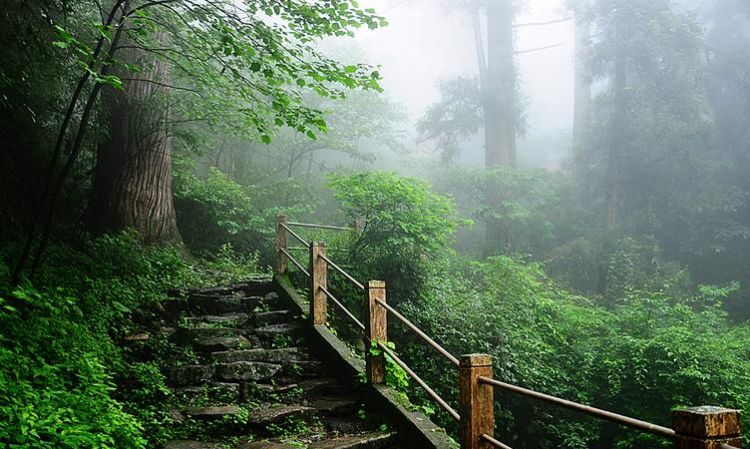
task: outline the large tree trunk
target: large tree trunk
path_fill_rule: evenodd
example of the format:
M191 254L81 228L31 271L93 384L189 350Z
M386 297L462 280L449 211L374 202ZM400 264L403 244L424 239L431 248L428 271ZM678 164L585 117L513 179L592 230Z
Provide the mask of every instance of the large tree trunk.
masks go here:
M487 6L487 48L488 53L485 95L485 161L487 167L499 166L516 167L516 78L514 56L513 9L512 0L490 0Z
M580 151L585 146L588 133L590 129L592 84L588 61L590 48L590 31L591 27L589 13L589 0L577 0L575 7L575 75L574 98L574 118L573 145L576 151Z
M166 91L171 79L170 67L162 61L155 60L142 50L126 49L120 55L127 61L141 67L142 71L136 74L125 74L124 91L107 88L105 99L110 106L110 138L98 148L93 193L90 210L89 227L94 234L99 234L120 231L126 228L134 228L144 242L151 244L177 243L181 240L177 228L172 192L171 156L172 144L169 126L170 110Z

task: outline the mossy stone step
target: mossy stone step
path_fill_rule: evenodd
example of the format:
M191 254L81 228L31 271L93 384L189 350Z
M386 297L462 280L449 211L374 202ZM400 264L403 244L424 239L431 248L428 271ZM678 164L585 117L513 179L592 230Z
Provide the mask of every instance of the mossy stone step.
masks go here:
M218 365L217 374L220 379L227 381L260 381L269 380L281 370L281 365L262 362L239 361L237 362L225 363Z
M240 401L240 383L231 383L213 382L202 386L190 386L175 388L174 393L189 404L199 401L206 400L216 403L235 403Z
M357 403L356 398L349 396L321 396L308 399L310 406L322 413L339 415L354 412L357 410Z
M285 323L291 321L294 317L291 311L284 309L276 310L262 312L258 312L254 313L254 323L256 327L262 327L270 325Z
M344 436L326 440L310 443L308 449L384 449L389 447L393 447L396 437L396 432L390 432L386 433L378 432L369 432L364 434Z
M219 351L237 350L250 348L259 346L259 342L257 339L247 338L243 336L234 336L230 337L209 337L197 338L194 343L194 347L198 351L206 353L211 353Z
M259 336L267 338L272 338L283 335L292 337L301 335L304 329L300 323L284 323L282 324L277 324L260 327L255 329L254 333Z
M211 359L224 363L242 361L257 361L277 363L286 362L290 360L305 360L309 357L304 351L296 347L285 348L269 349L261 348L242 350L234 350L214 352L210 354Z
M243 327L249 322L249 314L242 312L236 312L217 315L208 315L184 317L185 327L190 328L198 328L235 327Z
M204 313L216 315L240 312L244 312L246 309L243 303L243 297L235 295L229 296L216 296L200 294L195 294L188 297L188 302L190 309Z
M299 405L278 405L264 408L250 412L248 422L251 424L261 426L280 423L288 418L305 418L313 415L315 411L315 408Z
M233 405L226 405L222 406L191 407L185 410L186 415L194 419L205 420L205 421L220 420L228 416L238 416L242 414L242 410L240 407Z
M170 383L175 386L199 385L207 382L214 376L215 368L210 365L186 365L171 369L169 376Z
M164 447L164 449L225 449L225 446L223 444L215 442L204 442L188 440L179 440L167 443Z

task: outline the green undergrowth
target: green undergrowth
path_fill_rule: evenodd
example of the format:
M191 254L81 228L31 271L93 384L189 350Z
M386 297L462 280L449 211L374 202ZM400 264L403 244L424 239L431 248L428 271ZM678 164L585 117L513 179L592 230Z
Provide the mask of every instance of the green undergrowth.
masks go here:
M15 449L38 449L55 448L140 449L163 443L169 436L161 425L169 419L162 403L170 394L158 365L152 362L134 362L120 346L121 339L128 331L130 312L145 304L165 300L167 289L214 285L259 275L256 257L236 258L226 246L213 261L188 261L178 248L143 248L131 232L94 240L77 249L61 244L51 245L43 268L32 280L26 279L13 288L9 282L11 265L15 260L18 249L11 244L2 246L0 262L0 446ZM127 386L128 395L117 394L117 386Z

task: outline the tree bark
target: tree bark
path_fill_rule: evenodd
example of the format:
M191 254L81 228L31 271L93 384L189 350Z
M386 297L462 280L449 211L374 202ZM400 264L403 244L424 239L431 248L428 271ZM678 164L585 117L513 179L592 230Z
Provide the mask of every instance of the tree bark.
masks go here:
M491 0L487 6L487 72L485 94L485 167L503 166L512 168L516 166L516 118L517 114L516 97L516 79L514 55L513 10L512 0Z
M626 95L627 77L625 62L623 56L617 56L613 81L614 97L614 106L610 134L610 143L608 159L608 182L606 203L607 207L607 229L611 231L617 228L620 222L622 171L623 155L627 122L627 99Z
M144 51L136 48L129 48L122 53L123 59L140 67L140 73L123 75L128 78L122 91L108 87L105 93L105 99L110 106L110 136L98 149L88 228L95 234L117 232L127 228L134 228L145 243L150 244L181 243L181 239L176 224L176 217L173 203L171 162L172 140L169 125L170 111L167 92L171 79L170 67L163 61L156 60ZM162 33L156 39L166 39Z

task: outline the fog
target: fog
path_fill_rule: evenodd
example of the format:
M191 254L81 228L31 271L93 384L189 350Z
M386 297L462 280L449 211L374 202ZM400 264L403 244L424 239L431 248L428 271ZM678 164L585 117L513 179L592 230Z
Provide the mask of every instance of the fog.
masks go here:
M436 0L390 0L363 2L363 6L372 7L387 18L389 26L374 31L364 30L357 34L357 43L364 53L364 60L381 66L386 94L392 100L403 105L409 119L408 127L413 137L415 123L424 115L427 108L440 99L438 82L458 76L475 76L478 71L469 11L460 7L450 7L449 2ZM516 32L516 49L522 51L553 45L557 47L518 55L516 59L519 83L523 100L526 133L518 139L520 161L535 166L556 165L567 153L573 120L573 91L574 45L573 20L548 25L519 28ZM544 22L571 17L571 13L565 6L566 0L528 0L524 5L516 19L517 23ZM483 158L481 141L466 142L459 161L472 165L481 165ZM531 147L530 151L539 151L540 142L557 142L556 148L547 148L536 161L528 161L524 149Z

